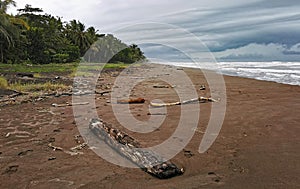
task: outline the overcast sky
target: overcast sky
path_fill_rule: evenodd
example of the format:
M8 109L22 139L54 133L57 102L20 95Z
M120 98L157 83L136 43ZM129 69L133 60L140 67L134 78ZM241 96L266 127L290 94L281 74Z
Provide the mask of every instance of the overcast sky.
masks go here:
M300 61L300 0L249 0L245 1L237 0L196 0L192 1L176 0L169 1L159 0L146 1L142 0L71 0L67 1L57 0L15 0L17 3L17 8L23 8L26 4L30 4L34 7L42 8L44 12L62 17L65 20L77 19L89 26L94 26L103 33L113 33L122 40L128 43L138 43L149 58L162 59L166 61L188 61L188 58L193 57L202 56L201 52L205 52L206 46L211 51L218 61Z

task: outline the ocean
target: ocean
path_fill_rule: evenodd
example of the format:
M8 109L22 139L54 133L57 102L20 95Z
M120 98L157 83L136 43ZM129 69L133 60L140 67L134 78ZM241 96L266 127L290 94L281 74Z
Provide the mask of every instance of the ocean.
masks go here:
M197 68L212 70L216 71L225 75L236 76L255 79L260 80L271 81L279 83L292 85L296 85L300 86L300 62L219 62L214 64L210 63L200 63L178 62L161 62L158 64L164 64L182 67L186 67Z

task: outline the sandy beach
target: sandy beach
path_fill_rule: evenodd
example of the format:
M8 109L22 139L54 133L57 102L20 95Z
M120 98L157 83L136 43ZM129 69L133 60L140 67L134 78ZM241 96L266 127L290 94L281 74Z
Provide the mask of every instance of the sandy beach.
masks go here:
M160 180L144 172L140 169L125 168L110 163L99 157L87 146L78 150L76 154L65 153L68 150L84 142L78 130L74 118L72 106L56 107L50 105L54 103L61 104L73 101L71 96L56 97L33 103L25 103L18 105L11 105L0 107L0 188L99 188L188 188L285 188L300 188L299 176L300 172L300 108L300 87L264 81L228 76L224 76L226 86L227 102L225 119L221 131L213 145L203 154L198 153L198 149L210 117L211 103L199 104L201 110L199 123L193 138L186 147L170 160L185 170L185 174L166 180ZM149 120L149 106L151 100L158 98L168 102L179 101L173 87L165 88L154 88L153 85L166 85L163 81L148 80L137 85L131 93L131 97L147 99L144 104L131 104L130 109L135 118L142 121ZM148 134L135 133L123 128L123 130L135 138L145 147L159 144L172 135L178 124L181 106L172 106L167 108L166 118L160 128ZM117 128L122 129L122 125L118 122L113 113L109 94L104 95L96 95L96 111L101 118ZM211 92L201 70L186 68L172 70L183 71L190 77L199 96L209 97ZM102 90L113 87L118 71L108 71L102 74L97 86ZM198 90L202 85L206 85L206 90ZM49 144L62 149L53 150Z

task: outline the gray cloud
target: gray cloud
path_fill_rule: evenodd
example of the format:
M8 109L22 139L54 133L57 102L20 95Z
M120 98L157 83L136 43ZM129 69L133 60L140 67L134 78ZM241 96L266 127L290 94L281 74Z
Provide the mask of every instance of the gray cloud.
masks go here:
M139 42L144 42L149 44L141 46L147 55L152 58L158 58L161 56L172 61L184 60L187 57L179 50L173 50L175 46L186 50L187 54L195 54L199 52L205 51L203 45L195 43L195 37L203 42L213 52L217 59L229 61L262 61L271 60L294 61L300 58L299 48L300 40L300 1L296 0L248 0L247 2L238 0L203 0L186 2L182 0L164 1L154 0L150 1L130 0L89 0L85 1L77 0L67 1L51 0L45 1L35 0L27 1L34 6L41 7L48 13L63 16L67 21L73 18L79 19L88 25L94 25L103 32L113 33L128 43ZM132 26L134 23L158 22L171 24L182 28L182 30L175 29L170 26L169 31L164 27L160 27L156 24L146 24L141 27ZM167 42L174 47L166 48L158 44L163 42ZM23 0L16 0L19 6L22 7L26 4ZM181 30L189 31L193 35L188 35ZM260 52L255 51L260 48Z

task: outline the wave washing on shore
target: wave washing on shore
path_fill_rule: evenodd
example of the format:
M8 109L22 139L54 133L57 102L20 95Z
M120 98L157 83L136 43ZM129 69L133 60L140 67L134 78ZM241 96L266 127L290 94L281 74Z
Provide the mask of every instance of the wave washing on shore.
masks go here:
M300 62L220 62L215 64L213 67L211 63L204 64L181 62L161 62L158 64L164 64L182 67L186 67L206 69L213 70L220 72L225 75L236 76L256 79L259 80L271 81L279 83L287 84L292 85L300 85ZM218 67L217 69L214 67Z

